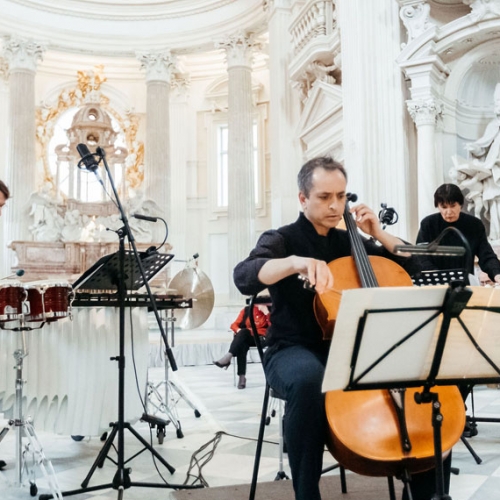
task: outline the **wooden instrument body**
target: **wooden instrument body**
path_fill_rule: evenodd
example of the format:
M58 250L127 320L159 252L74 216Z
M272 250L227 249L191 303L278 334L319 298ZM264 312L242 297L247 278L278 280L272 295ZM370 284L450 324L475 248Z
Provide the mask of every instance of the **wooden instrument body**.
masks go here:
M388 390L352 391L331 391L326 394L327 417L330 431L327 444L330 451L337 461L353 472L371 476L400 476L405 469L411 473L421 472L432 468L435 464L431 404L417 404L414 400L414 394L422 388L409 388L404 393L406 422L412 448L410 452L403 452L401 444L399 426L393 402ZM454 386L445 386L438 389L443 418L442 433L442 450L449 451L461 436L465 423L465 409L458 389Z
M414 393L422 388L405 390L405 418L412 449L408 452L404 451L401 442L401 433L393 400L388 390L334 391L326 393L325 406L329 428L328 446L335 459L345 467L360 474L371 476L398 476L405 470L412 474L433 468L435 462L431 404L417 404L413 398ZM328 265L334 277L334 290L316 296L314 306L317 319L323 330L325 339L331 338L343 290L379 286L413 286L412 280L406 271L392 260L378 256L368 256L346 203L344 217L351 239L354 257L344 257L332 261ZM438 395L444 420L441 428L442 450L447 453L460 438L465 424L465 410L463 400L456 386L432 388Z

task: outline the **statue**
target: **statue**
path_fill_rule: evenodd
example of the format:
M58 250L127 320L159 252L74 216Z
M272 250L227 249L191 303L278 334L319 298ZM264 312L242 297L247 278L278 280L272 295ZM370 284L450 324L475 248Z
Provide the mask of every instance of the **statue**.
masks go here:
M474 211L477 217L484 205L484 216L490 223L489 240L500 240L500 82L495 86L494 99L494 111L496 116L488 124L482 137L473 142L465 144L465 148L469 153L469 158L452 157L457 171L456 177L459 187L468 189L467 200L474 205Z
M48 183L43 186L41 190L32 194L27 202L30 209L29 215L33 217L33 224L28 227L33 235L34 241L51 242L59 241L61 236L61 230L63 226L63 220L59 212L57 204L50 195L50 184Z
M83 216L77 208L73 210L67 210L65 214L63 223L64 225L61 232L62 242L73 242L80 241L84 240L85 227L88 222L88 216Z

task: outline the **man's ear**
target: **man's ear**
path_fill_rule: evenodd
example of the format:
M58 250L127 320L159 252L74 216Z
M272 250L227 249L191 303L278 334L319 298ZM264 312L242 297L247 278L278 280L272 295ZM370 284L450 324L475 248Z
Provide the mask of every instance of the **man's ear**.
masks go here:
M305 205L304 204L307 198L303 192L299 192L298 199L299 197L299 201L301 205Z

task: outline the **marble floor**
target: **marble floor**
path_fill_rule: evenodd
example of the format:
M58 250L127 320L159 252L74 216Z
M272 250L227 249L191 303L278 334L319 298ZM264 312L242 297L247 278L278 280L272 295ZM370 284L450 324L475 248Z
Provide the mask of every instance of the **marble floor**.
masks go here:
M133 458L143 447L130 431L125 430L125 457L131 470L131 480L140 483L154 483L162 486L157 488L134 486L126 489L123 495L124 499L170 499L175 485L190 484L199 476L211 487L250 482L264 386L261 364L253 363L248 366L246 390L238 390L234 385L233 370L221 370L212 365L181 367L168 377L184 393L185 399L179 397L177 392L173 391L169 406L172 419L180 422L183 437L179 438L175 426L171 423L166 426L166 434L163 444L159 444L155 431L151 432L148 424L140 421L133 426L176 471L172 474L147 451ZM483 461L479 466L461 441L456 445L453 452L453 465L461 470L458 475L453 475L450 494L453 500L484 500L497 498L500 487L500 423L478 423L479 434L468 440ZM70 437L37 432L45 456L52 462L59 488L65 493L79 488L95 461L102 444L99 437L84 438L78 442ZM7 500L30 498L29 485L16 486L15 431L9 431L0 445L0 456L8 465L0 474L0 499ZM79 499L116 499L118 492L109 487L91 491L94 486L105 486L111 483L118 467L107 459L102 468L97 468L90 479L88 490L73 496ZM274 481L278 468L278 418L273 418L267 429L259 481ZM500 391L495 388L481 386L475 388L475 415L500 417ZM50 493L47 481L39 467L35 467L38 493ZM150 381L162 381L164 374L163 368L151 368ZM334 463L330 455L325 451L325 466ZM190 462L194 462L196 466L190 470ZM198 418L193 407L201 414ZM165 387L159 386L160 394ZM285 460L285 471L289 471ZM112 450L110 456L117 456Z

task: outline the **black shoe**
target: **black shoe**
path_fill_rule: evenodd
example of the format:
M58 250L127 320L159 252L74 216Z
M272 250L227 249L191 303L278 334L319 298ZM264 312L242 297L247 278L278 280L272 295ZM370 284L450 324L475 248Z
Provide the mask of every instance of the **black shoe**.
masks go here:
M0 470L4 468L7 465L5 461L1 460L0 461Z
M246 380L245 376L241 375L239 377L239 381L237 387L239 389L245 389L246 385Z
M213 361L213 364L220 368L223 368L227 370L231 363L230 361L224 364L223 364L218 361Z

